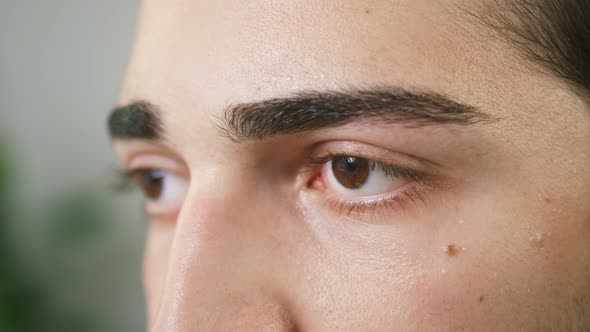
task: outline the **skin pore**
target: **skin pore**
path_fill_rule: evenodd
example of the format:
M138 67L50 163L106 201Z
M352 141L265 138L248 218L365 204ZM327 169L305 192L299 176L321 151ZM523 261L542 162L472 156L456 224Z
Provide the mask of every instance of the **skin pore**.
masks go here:
M150 331L586 331L590 323L590 177L590 115L587 102L560 78L530 68L502 38L495 38L461 9L466 1L182 1L144 0L141 7L137 39L115 112L109 123L116 151L131 179L145 189L148 226L144 273Z

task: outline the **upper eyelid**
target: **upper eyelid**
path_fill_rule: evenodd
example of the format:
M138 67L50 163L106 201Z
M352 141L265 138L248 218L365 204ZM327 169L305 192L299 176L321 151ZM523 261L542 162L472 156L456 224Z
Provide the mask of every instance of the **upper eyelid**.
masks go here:
M186 177L190 175L188 167L184 161L174 155L164 151L154 150L135 150L124 156L123 163L123 168L130 172L140 170L155 169L159 169L174 173Z
M130 169L151 169L155 168L162 169L174 170L182 167L178 161L171 158L156 155L152 154L141 154L143 155L138 155L132 158L128 161L127 166Z
M315 157L313 155L310 160L306 166L310 168L318 167L323 165L332 160L339 157L347 157L360 158L368 160L374 163L374 165L381 166L381 168L395 168L401 171L411 171L410 169L390 162L384 161L377 159L370 159L366 157L359 155L335 154L331 153L326 154Z
M366 159L375 164L370 166L373 171L377 168L381 168L382 171L389 172L387 175L394 177L398 177L406 180L419 182L422 183L424 175L422 172L409 168L392 163L385 162L380 160ZM336 155L328 159L333 160L332 158L341 156L343 155ZM351 156L357 158L362 158L364 157ZM323 164L317 166L322 166L326 164L322 163Z
M429 170L439 169L441 166L436 163L426 159L393 150L367 143L355 141L328 141L322 142L314 146L312 150L310 160L314 159L318 160L317 156L331 155L334 156L348 156L362 158L400 167L410 169L421 172L425 172Z
M309 160L305 166L306 169L313 169L317 167L321 166L333 159L339 157L349 157L360 158L368 160L380 166L387 168L394 168L398 170L403 173L419 174L424 172L423 167L419 167L415 165L411 165L407 162L400 161L386 160L384 158L372 157L366 156L362 154L344 153L335 153L327 152L329 153L322 154L318 156L311 156Z
M337 156L348 156L366 159L385 165L394 167L419 173L424 173L423 160L415 157L370 144L353 141L324 141L312 146L307 158L303 162L303 171L300 173L308 173L312 171L322 164ZM142 169L161 169L172 172L187 177L191 175L188 167L182 159L172 152L153 146L153 144L138 142L138 146L128 150L124 158L124 168L130 171ZM394 156L388 157L380 157L385 154L391 154ZM318 150L326 152L323 153L313 152Z
M131 140L115 141L113 143L114 148L122 163L127 169L135 166L130 165L132 161L141 156L149 155L154 156L158 156L183 163L182 158L173 150L167 146L156 142L137 139Z

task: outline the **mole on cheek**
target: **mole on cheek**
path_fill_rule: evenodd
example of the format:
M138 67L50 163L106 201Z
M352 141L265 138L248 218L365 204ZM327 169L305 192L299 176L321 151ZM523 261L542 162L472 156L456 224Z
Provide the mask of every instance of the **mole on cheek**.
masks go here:
M452 244L448 244L446 248L444 248L444 252L450 257L454 257L458 255L459 250L456 245Z
M482 295L478 297L478 302L481 303L484 301L484 296Z

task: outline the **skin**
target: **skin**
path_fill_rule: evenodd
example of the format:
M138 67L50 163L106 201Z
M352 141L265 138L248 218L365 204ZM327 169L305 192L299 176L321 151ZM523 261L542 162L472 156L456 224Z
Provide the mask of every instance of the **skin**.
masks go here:
M584 331L590 307L590 188L590 112L587 104L564 83L529 66L509 47L456 8L467 4L459 1L179 1L147 0L142 3L136 44L118 102L122 105L142 98L160 107L165 140L117 139L114 146L125 168L147 167L164 169L188 181L188 191L179 198L178 210L164 213L148 205L149 227L145 251L145 283L150 331L546 331ZM286 96L299 91L373 87L378 85L426 89L478 107L498 121L465 126L412 126L352 123L344 126L242 143L233 142L220 134L216 122L229 105ZM336 194L324 185L310 185L302 162L319 147L344 153L361 152L367 158L414 166L427 175L432 184L419 201L346 213L325 202Z

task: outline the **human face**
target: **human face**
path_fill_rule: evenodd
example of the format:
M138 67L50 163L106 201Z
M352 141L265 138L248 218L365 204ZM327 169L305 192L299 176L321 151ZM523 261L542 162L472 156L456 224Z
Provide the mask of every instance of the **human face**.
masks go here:
M470 1L177 1L147 0L142 3L137 40L111 126L115 147L124 167L144 189L149 223L145 253L145 286L151 331L457 331L537 331L547 329L582 330L588 321L590 296L590 113L586 104L564 84L526 64L506 45L472 21L463 9Z

